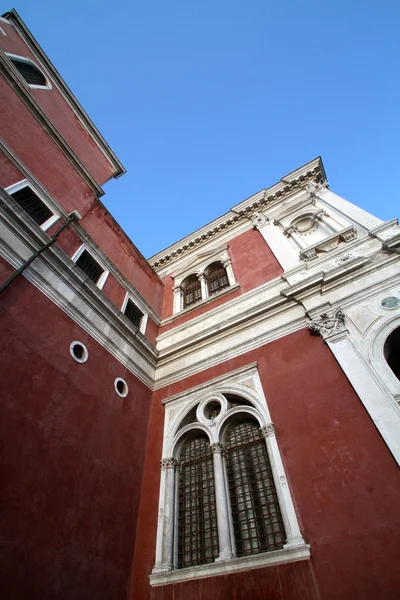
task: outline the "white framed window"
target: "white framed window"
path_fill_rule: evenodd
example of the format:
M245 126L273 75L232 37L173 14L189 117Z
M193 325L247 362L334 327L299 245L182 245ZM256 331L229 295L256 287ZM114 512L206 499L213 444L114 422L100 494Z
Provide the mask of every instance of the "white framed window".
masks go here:
M8 57L23 78L31 89L44 89L51 90L52 86L49 80L36 63L35 63L29 58L17 55L6 53Z
M25 179L6 188L5 188L7 192L24 211L45 231L55 223L59 219L59 215L55 213L47 201L33 185Z
M100 289L102 289L105 283L109 273L102 264L101 260L94 256L92 250L88 249L86 245L84 243L71 258L87 277Z
M231 376L227 375L178 395L166 404L159 507L159 518L156 551L156 563L150 578L151 585L164 585L179 581L213 576L310 558L310 551L301 534L278 445L275 429L271 421L256 366L250 366ZM255 385L251 391L248 384L250 377Z
M202 260L201 264L197 261L196 269L185 268L183 272L177 273L175 276L173 312L175 314L184 310L191 308L195 305L221 293L228 288L234 286L236 283L229 255L226 247L215 252L207 253L207 258Z
M138 303L136 299L134 301L130 296L127 291L121 309L123 313L130 321L134 325L138 328L140 332L144 335L146 330L148 315L143 306Z

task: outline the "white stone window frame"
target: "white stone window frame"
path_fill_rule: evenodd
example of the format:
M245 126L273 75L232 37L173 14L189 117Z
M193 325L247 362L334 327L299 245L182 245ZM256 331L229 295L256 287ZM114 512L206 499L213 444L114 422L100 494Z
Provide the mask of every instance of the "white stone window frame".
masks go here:
M165 585L176 582L242 571L310 558L310 547L303 541L276 436L256 365L234 372L232 382L229 375L218 379L206 386L202 385L181 394L166 405L162 458L156 550L156 563L149 581L152 586ZM283 549L236 559L230 507L229 494L222 454L218 449L223 444L225 431L231 421L238 415L249 416L258 422L265 438L276 490L286 533L286 542ZM173 567L177 564L177 494L178 478L175 473L182 445L188 433L197 430L206 433L213 451L219 546L220 555L213 563L178 569ZM251 405L239 405L219 414L215 419L208 419L203 412L205 406L212 401L219 401L222 407L226 406L225 394L234 394L248 401ZM198 404L196 415L199 421L180 427L183 419Z
M72 256L71 259L75 264L85 249L102 268L103 272L95 286L101 290L102 290L104 286L109 274L109 270L105 266L103 261L88 245L84 243L78 249Z
M54 208L47 200L39 190L36 186L26 179L20 181L5 188L5 191L10 195L28 186L34 193L53 214L42 225L38 226L44 231L48 230L61 216L55 212ZM21 208L21 209L26 215L25 211Z
M12 63L12 59L31 64L42 73L46 80L46 86L33 84L28 83L25 79L19 72L17 68L13 63L13 65L17 70L20 76L26 85L31 89L52 90L52 85L47 75L39 65L31 59L27 57L6 52L6 54L9 58Z
M194 267L187 268L184 272L179 273L175 278L175 282L173 290L174 295L173 304L173 313L174 315L185 310L189 310L200 305L200 303L217 296L235 285L236 283L230 257L226 247L224 249L200 262ZM206 269L215 262L221 262L226 271L229 283L229 286L220 292L209 296L208 289L205 273ZM185 309L183 306L183 294L181 286L184 280L191 275L196 275L200 281L202 300L199 302Z
M131 300L136 307L141 311L143 315L140 326L139 330L144 336L146 330L148 319L148 313L145 308L143 304L138 301L137 298L133 297L129 292L126 292L123 303L121 307L121 311L124 315L128 300Z
M400 307L391 308L389 309L382 307L382 311L396 311L398 314L388 314L383 322L380 323L378 327L374 327L367 339L369 342L369 361L376 374L398 403L400 402L400 382L388 364L384 354L384 347L387 339L391 333L400 327ZM400 430L399 437L400 439Z

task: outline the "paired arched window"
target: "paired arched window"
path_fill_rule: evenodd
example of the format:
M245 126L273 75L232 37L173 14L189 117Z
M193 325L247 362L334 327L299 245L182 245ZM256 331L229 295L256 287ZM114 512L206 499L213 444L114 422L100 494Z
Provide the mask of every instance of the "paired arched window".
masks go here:
M397 327L387 338L384 345L384 355L387 363L399 381L400 379L400 327Z
M192 274L185 278L180 285L175 288L180 295L182 300L179 307L185 309L217 293L230 286L232 283L229 279L227 270L220 260L211 264L200 274Z

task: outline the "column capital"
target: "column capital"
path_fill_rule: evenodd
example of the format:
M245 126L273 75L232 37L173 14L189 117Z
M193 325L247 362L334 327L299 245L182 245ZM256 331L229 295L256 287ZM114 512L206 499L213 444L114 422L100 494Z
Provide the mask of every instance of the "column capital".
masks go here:
M162 470L171 469L176 469L179 463L178 462L175 458L171 457L169 458L165 458L160 460L160 463Z
M198 274L198 278L200 282L205 280L205 273L203 272Z
M275 434L275 427L273 423L270 423L265 426L261 427L260 430L261 435L265 438L274 436Z
M174 287L172 288L174 292L181 292L182 290L181 285L174 285L176 286L172 286Z
M213 454L217 453L221 453L221 455L224 451L224 446L219 442L209 445Z
M268 222L268 218L261 212L255 212L250 218L253 225L256 229L260 229L262 227Z
M321 335L325 341L331 338L336 337L340 334L348 333L345 324L345 314L341 308L337 308L321 314L321 315L314 319L307 321L307 323L313 333Z

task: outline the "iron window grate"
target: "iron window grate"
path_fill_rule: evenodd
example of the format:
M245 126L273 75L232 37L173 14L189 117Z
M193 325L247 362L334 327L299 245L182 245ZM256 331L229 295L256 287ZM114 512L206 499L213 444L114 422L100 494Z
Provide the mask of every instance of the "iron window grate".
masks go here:
M76 264L96 285L104 271L104 270L90 254L87 250L84 250L76 261Z
M207 272L207 277L208 290L210 296L224 289L230 285L225 268L221 265L218 264L210 267Z
M33 63L22 60L19 60L15 58L11 58L11 60L19 72L29 85L34 85L47 86L47 82L42 72Z
M202 300L201 285L200 280L196 276L192 276L187 279L183 286L184 304L184 309Z
M136 306L132 301L131 299L128 299L124 312L125 316L139 329L144 315L143 314Z
M43 225L53 214L51 210L47 206L34 192L29 186L25 187L12 193L11 196L22 209L39 225Z
M203 437L197 437L187 441L183 449L179 469L178 506L178 569L202 564L212 563L218 555L218 539L213 468L213 456L207 439Z
M245 556L279 549L283 548L286 538L285 532L265 442L260 435L257 425L250 421L240 421L231 426L228 432L226 446L226 458L229 494L231 502L232 519L237 556Z

